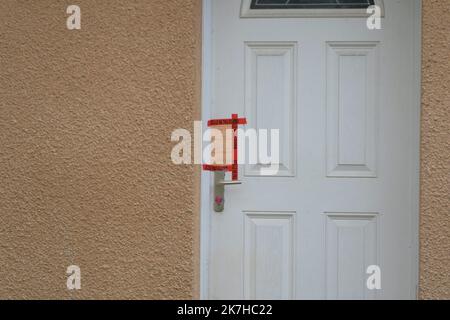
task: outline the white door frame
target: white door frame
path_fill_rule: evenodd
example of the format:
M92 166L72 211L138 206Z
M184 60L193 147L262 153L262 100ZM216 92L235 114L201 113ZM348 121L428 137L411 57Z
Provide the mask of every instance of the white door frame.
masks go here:
M420 177L420 143L421 89L421 54L422 42L421 38L422 32L422 0L414 0L415 4L414 39L415 53L414 51L415 69L414 71L415 75L412 85L416 88L415 101L414 105L415 111L410 121L412 127L411 132L413 136L412 140L412 164L410 170L411 174L410 176L413 181L419 181ZM210 119L213 101L213 85L214 78L213 67L214 63L213 58L214 38L213 40L212 1L218 0L202 0L202 108L201 112L203 123ZM201 175L200 242L200 299L208 299L209 268L210 218L212 202L211 197L213 185L211 172L202 171ZM413 251L413 257L411 263L412 267L411 288L416 288L410 294L411 299L418 299L419 265L419 213L420 183L412 183L411 193L414 200L411 205L412 215L412 222L411 227L412 231L411 248Z
M212 13L212 5L211 0L202 0L202 106L201 114L203 123L212 118L211 117L213 90L212 82L214 78L213 75L213 36ZM208 299L209 295L208 287L209 281L209 254L210 232L210 218L212 202L210 202L212 185L212 178L210 172L202 170L201 175L201 183L200 238L200 299Z

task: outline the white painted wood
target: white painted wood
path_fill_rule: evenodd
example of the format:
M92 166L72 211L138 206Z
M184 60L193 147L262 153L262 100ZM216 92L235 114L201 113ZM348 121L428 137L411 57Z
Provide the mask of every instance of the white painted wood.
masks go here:
M328 18L332 17L337 18L362 17L367 17L368 15L366 10L360 9L337 9L339 10L331 9L264 9L256 10L250 8L251 0L242 0L241 5L241 18ZM385 17L384 0L375 0L375 5L379 6L381 10L381 16Z
M356 298L361 299L405 299L414 298L417 282L417 219L419 103L417 91L419 80L417 62L420 48L417 44L417 2L409 0L386 1L382 31L370 31L365 26L365 19L240 19L240 0L213 0L212 5L212 22L213 30L211 90L211 114L215 117L228 117L232 113L244 114L248 105L246 84L248 44L295 44L295 121L292 126L295 130L296 170L294 176L261 177L244 175L241 167L242 185L230 187L226 190L224 213L208 212L210 220L207 298L216 299L232 299L287 296L294 299ZM377 80L362 72L363 64L370 65L379 55L379 97L374 109L379 119L367 119L362 126L363 114L351 100L347 106L355 115L344 120L355 127L345 133L338 147L347 148L344 155L335 159L339 165L357 164L366 166L377 174L369 179L364 176L329 176L327 146L329 142L328 123L329 50L341 50L335 44L345 44L344 51L354 45L358 54L365 51L358 59L348 55L341 67L345 73L339 81L354 82L348 70L355 69L355 77ZM364 291L365 279L358 270L371 262L374 251L382 272L382 290L375 293ZM373 132L377 141L373 147L376 158L375 166L371 166L367 155L361 156L362 145L367 146L367 139L354 140L352 132ZM345 249L343 254L328 250L337 232L343 233L340 244ZM282 245L290 248L289 239L293 240L291 256L284 254L276 262L276 248ZM266 70L285 61L279 57L268 57L273 59L264 61ZM329 271L339 269L335 279L342 289L334 287ZM256 258L250 258L257 245L263 253ZM292 258L292 274L284 272L289 264L287 257ZM248 235L257 234L262 229L263 240L257 240ZM288 277L292 277L292 291L284 285ZM259 281L261 274L273 274L267 280ZM365 94L377 91L376 86L370 85ZM358 142L355 148L345 144L350 140ZM354 98L362 102L364 94L358 93ZM273 291L267 291L268 283L275 283ZM374 131L366 130L371 123L375 123ZM274 72L279 79L287 78ZM277 115L276 122L283 118ZM366 240L361 246L361 237ZM332 259L333 254L340 259Z
M421 28L422 16L422 0L416 0L412 9L414 18L413 30L414 28L414 48L412 54L413 55L414 75L412 82L411 104L414 110L411 114L410 126L411 138L411 167L410 169L412 181L419 181L420 173L420 139L420 131L416 128L420 128L421 114L421 94L422 90L421 79L422 65L421 61L422 41L422 32ZM411 183L411 198L418 201L412 201L410 209L412 213L412 237L410 246L412 251L411 262L413 269L411 273L411 281L413 285L410 292L410 299L417 299L419 296L419 210L419 206L420 190L419 183Z
M292 299L294 279L293 271L294 255L294 217L295 213L285 212L244 212L244 285L244 299Z
M245 113L248 119L249 127L257 129L283 129L280 133L280 153L279 172L274 176L295 176L296 147L295 143L296 123L295 119L296 111L296 71L297 48L296 43L270 42L246 42L245 67ZM245 169L245 176L260 176L262 164L246 164Z
M200 231L200 299L207 299L209 295L208 289L209 283L208 274L209 276L209 264L210 222L210 212L212 205L210 200L212 189L212 175L208 172L202 170L201 177L201 208ZM211 116L212 90L212 57L213 59L212 50L213 43L212 30L212 4L210 0L203 0L202 5L202 113L201 117L204 124Z
M326 235L327 251L326 264L327 268L326 287L328 299L342 299L346 300L353 299L375 299L378 292L368 290L365 284L367 277L366 271L368 266L380 264L378 257L379 243L378 228L378 215L374 213L327 213L326 226Z
M378 42L329 42L327 49L327 162L329 177L376 177L379 97L380 87L379 74L380 66Z

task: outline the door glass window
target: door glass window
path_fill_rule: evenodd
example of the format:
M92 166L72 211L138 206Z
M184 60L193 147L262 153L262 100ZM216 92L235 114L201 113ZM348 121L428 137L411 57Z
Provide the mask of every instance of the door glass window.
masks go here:
M366 9L370 6L374 5L374 0L252 0L250 8L253 9Z

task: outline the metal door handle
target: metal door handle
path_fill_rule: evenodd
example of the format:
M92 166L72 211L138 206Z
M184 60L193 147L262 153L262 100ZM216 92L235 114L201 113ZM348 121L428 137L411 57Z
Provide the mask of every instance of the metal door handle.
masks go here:
M242 184L242 181L229 181L221 180L217 182L219 183L217 184L226 186L229 185L238 185Z
M228 181L224 180L225 176L225 172L223 171L215 171L214 174L214 211L217 212L223 212L224 208L225 196L224 198L225 192L225 186L229 186L238 185L242 184L242 181Z

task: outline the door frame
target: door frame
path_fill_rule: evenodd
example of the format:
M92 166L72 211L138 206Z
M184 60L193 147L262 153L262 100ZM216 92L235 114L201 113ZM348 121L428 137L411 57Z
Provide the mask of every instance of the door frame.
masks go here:
M202 82L201 105L201 114L203 125L211 118L213 90L212 84L214 79L213 72L213 43L212 2L210 2L215 0L202 0L202 65L201 76ZM209 255L210 231L211 197L213 185L212 176L208 171L201 170L200 215L200 299L208 299L209 295ZM205 124L202 129L205 130Z
M422 0L413 0L415 4L414 35L414 78L411 85L415 89L414 100L414 109L410 121L412 138L411 140L412 146L410 178L419 183L413 183L410 190L413 200L410 206L412 212L411 235L410 243L412 252L411 271L411 286L410 299L417 299L419 295L419 222L420 198L420 148L421 116L421 100L422 76L421 72L422 30ZM212 1L218 0L202 0L202 71L201 116L204 124L211 116L213 100L214 67L214 50ZM212 197L211 199L213 184L211 172L201 170L200 209L200 299L209 299L209 288L210 224L210 220Z

